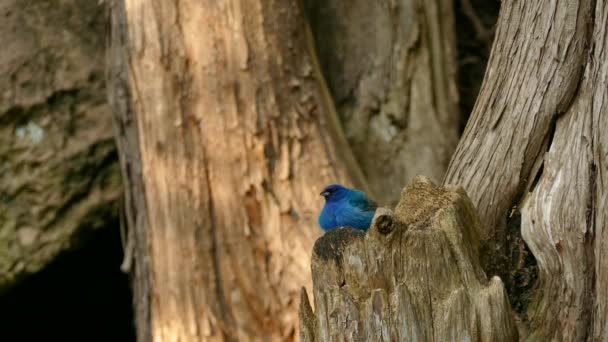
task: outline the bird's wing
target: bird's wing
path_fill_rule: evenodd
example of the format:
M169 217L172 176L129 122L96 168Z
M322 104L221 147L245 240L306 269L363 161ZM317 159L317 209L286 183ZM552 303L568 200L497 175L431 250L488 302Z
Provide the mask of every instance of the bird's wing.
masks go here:
M377 209L377 204L373 201L368 198L367 197L364 192L358 190L354 190L353 194L348 201L350 205L355 207L365 212L373 212Z
M367 229L370 225L376 209L375 203L368 199L364 193L360 191L356 191L350 195L347 201L336 214L336 222L342 226L348 226L359 229Z
M349 226L358 229L367 229L370 225L374 215L374 210L365 210L359 206L350 205L342 207L339 211L336 212L336 221L338 225L343 226Z

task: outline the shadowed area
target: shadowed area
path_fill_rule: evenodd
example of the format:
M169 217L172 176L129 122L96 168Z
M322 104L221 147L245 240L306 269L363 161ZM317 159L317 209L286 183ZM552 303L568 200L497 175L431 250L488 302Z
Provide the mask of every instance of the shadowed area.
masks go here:
M500 7L500 0L459 0L454 2L457 45L458 77L458 86L460 115L460 131L464 129L477 98L484 75L495 32L495 27Z
M119 231L117 225L94 233L83 247L77 250L60 256L51 264L42 271L30 277L0 297L0 320L4 336L19 336L19 341L135 341L131 306L132 300L129 285L128 276L122 273L119 268L122 258L122 250Z
M354 240L359 239L363 239L366 232L348 227L342 227L340 228L332 229L327 232L315 242L313 250L314 254L324 260L328 260L333 259L336 263L340 262L343 248Z

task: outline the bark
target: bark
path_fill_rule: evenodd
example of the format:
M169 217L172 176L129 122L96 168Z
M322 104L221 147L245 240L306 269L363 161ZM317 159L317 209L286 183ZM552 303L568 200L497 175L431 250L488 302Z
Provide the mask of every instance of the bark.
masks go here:
M300 307L302 341L517 341L517 332L504 288L498 276L488 280L479 263L480 221L470 200L460 187L438 188L426 178L415 178L404 190L394 213L387 209L379 209L370 230L366 233L347 228L336 229L327 233L315 243L312 260L315 306L314 315L304 290Z
M450 158L458 139L459 125L454 15L452 1L442 0L423 1L419 0L392 1L342 0L308 1L308 10L316 40L320 60L344 126L347 137L375 196L380 203L396 203L401 188L415 175L424 174L438 181L442 179Z
M509 264L507 251L511 246L507 224L513 216L521 216L521 232L538 262L539 278L523 316L529 331L528 340L583 341L603 341L608 339L607 303L608 259L604 257L607 241L606 217L608 185L606 181L608 138L603 128L607 127L608 59L608 7L604 2L580 0L571 2L503 2L493 48L482 89L464 134L450 165L445 183L462 184L479 210L484 228L482 238L488 240L490 247L486 266L492 273Z
M120 165L124 190L124 202L121 218L121 228L123 235L124 258L121 267L123 272L130 273L131 279L133 302L133 312L136 336L137 341L150 341L152 337L150 314L151 289L150 280L150 258L148 254L147 223L148 218L146 206L142 170L142 163L139 143L138 122L131 103L132 97L129 81L128 66L128 51L124 48L127 43L126 21L123 1L114 1L109 4L108 9L110 18L108 44L106 48L106 74L108 102L112 109L112 118L114 123L116 144L118 148Z
M3 43L3 50L0 54L0 195L0 291L4 291L26 276L40 270L62 252L80 245L95 230L116 222L118 201L121 191L116 151L112 138L111 120L103 93L103 59L100 55L103 39L104 20L102 7L95 2L80 0L71 0L59 2L38 0L5 0L0 3L0 39Z
M316 190L333 181L364 187L361 174L348 147L315 59L311 36L296 1L241 0L226 2L183 0L179 2L126 0L113 2L109 72L122 168L128 184L128 218L134 249L134 280L138 334L139 340L277 340L294 338L296 325L296 303L300 285L310 283L308 259L313 240L318 233L316 218L321 202Z

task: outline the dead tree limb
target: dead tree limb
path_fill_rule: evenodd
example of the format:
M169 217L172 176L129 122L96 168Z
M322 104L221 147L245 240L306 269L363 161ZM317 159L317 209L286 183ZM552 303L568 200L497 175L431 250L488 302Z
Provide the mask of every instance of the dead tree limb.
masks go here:
M461 187L438 188L426 178L417 177L403 191L395 212L380 208L367 234L350 228L337 229L327 233L316 242L312 258L313 285L315 309L314 314L304 290L300 307L301 340L307 341L517 341L518 335L511 309L501 280L497 277L488 280L479 263L480 222L473 205Z

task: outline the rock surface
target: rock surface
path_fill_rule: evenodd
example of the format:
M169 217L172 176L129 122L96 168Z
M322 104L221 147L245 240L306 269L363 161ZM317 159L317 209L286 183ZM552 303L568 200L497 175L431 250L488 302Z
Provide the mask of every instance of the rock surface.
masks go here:
M104 87L104 39L105 17L104 8L97 1L81 0L54 1L32 0L4 0L0 5L0 41L4 42L0 57L0 291L5 290L26 275L40 270L62 251L74 247L92 231L117 221L117 206L121 188L116 152L112 136L112 123Z

